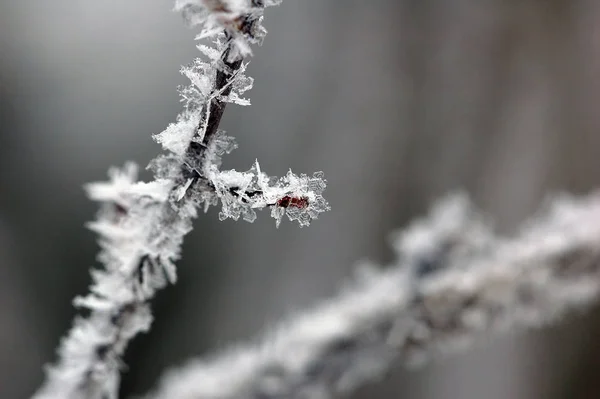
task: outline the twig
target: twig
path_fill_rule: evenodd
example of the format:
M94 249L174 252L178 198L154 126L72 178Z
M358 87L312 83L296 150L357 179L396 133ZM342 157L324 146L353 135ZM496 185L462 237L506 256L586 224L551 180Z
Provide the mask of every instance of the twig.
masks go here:
M243 59L250 55L250 44L258 43L266 33L261 25L263 8L277 2L257 0L186 0L177 2L176 9L183 12L193 24L203 23L202 37L215 37L214 47L198 46L208 60L197 59L182 71L193 83L180 90L185 107L178 120L155 138L169 153L158 157L151 164L156 179L149 183L136 182L137 166L128 163L122 170L111 169L111 182L90 184L87 188L89 196L103 204L97 220L87 226L99 234L101 249L98 259L105 268L92 271L93 283L87 296L75 298L74 303L88 314L77 317L71 329L60 345L58 364L48 368L46 381L34 397L38 399L116 399L118 394L122 356L130 340L149 329L152 319L149 302L159 289L176 280L175 261L180 258L180 248L184 237L192 228L192 219L197 216L197 207L222 203L221 219L229 217L236 219L241 215L250 222L256 217L254 209L270 206L278 225L284 215L306 226L329 206L321 195L326 183L320 174L311 177L290 173L275 183L259 169L258 162L249 172L220 171L221 156L235 148L234 141L217 130L227 102L249 104L239 96L251 87L252 80L244 76L245 66ZM290 201L280 202L288 196L303 206L289 206Z
M435 207L428 219L416 223L394 239L398 260L380 272L372 267L362 268L355 282L334 298L305 313L293 317L255 345L241 346L206 360L193 360L183 367L169 371L148 399L234 399L331 398L375 379L381 378L394 362L414 366L438 355L468 348L482 335L492 335L515 329L539 327L558 320L570 310L583 310L593 303L600 290L600 193L581 199L561 197L554 200L512 240L495 236L463 197L453 197Z

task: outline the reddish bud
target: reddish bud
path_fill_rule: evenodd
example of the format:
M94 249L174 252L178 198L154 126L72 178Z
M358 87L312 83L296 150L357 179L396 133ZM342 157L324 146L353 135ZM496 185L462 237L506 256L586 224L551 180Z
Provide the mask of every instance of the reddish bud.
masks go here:
M278 206L283 208L294 207L300 209L304 209L308 206L309 202L307 197L294 197L286 195L277 201Z

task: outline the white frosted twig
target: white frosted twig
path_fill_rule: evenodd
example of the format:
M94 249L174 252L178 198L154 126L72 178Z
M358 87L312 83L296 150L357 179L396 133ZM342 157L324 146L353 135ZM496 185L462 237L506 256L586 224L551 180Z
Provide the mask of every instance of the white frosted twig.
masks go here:
M203 36L213 38L212 46L203 45L197 46L204 56L181 70L192 83L180 89L184 110L166 130L154 136L167 152L153 160L150 166L156 178L150 183L137 182L137 166L128 163L122 170L111 169L109 182L91 184L86 187L90 198L101 203L101 209L95 222L87 226L99 235L101 250L98 259L103 268L92 270L92 284L87 296L75 298L74 305L85 310L87 315L78 316L58 349L59 359L56 365L47 368L47 379L33 398L39 399L116 399L118 394L122 356L130 340L149 329L152 319L149 302L160 288L176 280L175 261L179 259L183 238L191 229L199 207L222 203L220 218L255 220L255 209L270 207L278 225L285 214L304 227L329 207L322 195L326 183L319 172L313 176L289 174L278 180L270 178L260 171L258 163L248 172L220 171L221 156L235 148L235 142L217 129L227 103L250 104L241 95L252 86L252 79L245 76L244 57L250 55L249 45L260 42L265 33L261 25L263 8L277 2L257 0L200 0L196 1L178 1L176 7L195 23L204 22Z
M195 360L166 374L148 399L221 399L330 398L383 375L393 361L414 366L434 356L466 348L479 336L497 334L507 330L538 327L558 319L571 309L584 309L594 301L600 288L600 192L585 198L558 197L549 204L512 239L496 237L462 197L453 197L436 206L428 217L395 236L396 261L382 271L366 266L355 281L336 297L309 311L291 318L257 344L239 347L205 360Z

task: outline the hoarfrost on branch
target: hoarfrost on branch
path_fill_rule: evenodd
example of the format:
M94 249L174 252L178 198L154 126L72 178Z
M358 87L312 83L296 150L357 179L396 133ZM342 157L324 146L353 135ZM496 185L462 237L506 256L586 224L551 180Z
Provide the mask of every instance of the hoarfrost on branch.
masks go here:
M252 87L253 81L245 73L252 45L260 43L267 32L262 26L264 8L280 2L271 0L177 0L175 10L182 12L191 26L202 25L202 30L197 38L210 41L197 46L203 56L181 70L191 83L179 89L184 108L177 120L153 138L167 151L150 162L149 168L154 172L155 180L147 183L137 181L137 167L129 162L121 169L111 169L108 182L91 184L86 187L90 197L102 204L96 220L87 226L98 234L101 251L97 258L104 268L92 270L92 284L87 295L74 298L74 306L86 309L87 316L78 316L67 336L63 338L58 351L59 359L56 365L48 367L46 380L34 397L38 399L116 399L118 394L122 356L130 340L139 333L148 331L152 322L149 300L165 285L176 281L175 263L180 257L180 249L184 237L191 229L199 207L206 211L210 205L222 204L219 217L255 221L257 209L270 208L278 226L285 215L305 227L330 207L322 195L326 183L321 172L311 175L288 173L279 179L266 176L257 162L247 171L221 170L221 157L236 148L235 142L218 128L227 104L249 105L249 101L242 95Z

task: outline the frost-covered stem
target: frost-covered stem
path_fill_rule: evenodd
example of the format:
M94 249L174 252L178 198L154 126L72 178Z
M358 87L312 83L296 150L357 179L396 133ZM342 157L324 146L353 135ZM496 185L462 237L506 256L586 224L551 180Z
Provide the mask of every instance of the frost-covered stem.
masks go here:
M232 87L230 78L238 72L242 64L242 57L232 61L228 60L233 49L234 42L228 39L228 44L226 49L221 56L221 61L226 68L217 71L215 82L215 90L222 93L223 96L228 96L231 92ZM206 128L204 131L203 148L206 148L212 137L216 134L227 103L217 98L211 100L209 111L209 115ZM192 141L191 146L195 147L197 143ZM202 128L199 125L199 130Z
M276 181L262 172L257 162L249 172L220 171L221 156L234 148L234 142L218 129L227 101L247 106L249 101L239 96L251 87L252 80L244 76L245 66L243 59L250 55L250 45L259 42L266 32L261 25L263 7L277 4L278 0L177 0L175 9L182 11L192 25L203 25L201 37L212 37L214 46L198 45L208 61L199 58L182 71L192 82L179 90L186 107L176 122L154 138L169 152L154 159L150 166L156 178L150 183L137 182L137 167L132 164L110 171L111 182L90 184L87 188L89 196L102 204L97 220L88 226L100 236L101 251L98 258L103 267L92 271L93 282L87 296L74 298L75 306L86 309L87 316L78 316L68 334L60 343L58 364L48 368L46 380L34 397L38 399L114 399L118 397L121 360L130 340L149 329L152 319L149 303L157 291L176 279L175 261L179 259L183 238L191 229L199 207L222 203L221 218L237 218L241 215L251 222L256 216L254 209L270 206L278 225L284 215L306 226L329 206L321 195L326 184L319 173L312 177L290 173Z
M197 141L191 140L186 151L188 157L195 159L200 159L206 162L207 158L203 155L209 147L211 141L217 133L227 103L216 97L209 100L209 106L202 109L203 115L198 126ZM230 38L227 38L227 46L220 56L220 61L224 66L224 68L216 71L215 82L213 92L222 92L224 96L228 96L231 91L231 78L240 69L242 62L241 58L231 61L228 59L234 45ZM199 172L195 169L190 171L188 164L182 164L183 177L191 174L197 179L201 177ZM201 133L203 137L198 137ZM204 169L201 166L200 170Z
M293 317L257 344L232 349L211 359L194 361L168 373L148 399L235 399L331 398L383 376L393 362L416 366L437 355L467 348L479 337L517 329L538 327L561 318L571 309L583 310L595 300L600 290L600 193L581 199L562 197L553 201L514 238L506 239L494 235L463 198L452 198L435 207L428 218L413 225L394 239L397 261L383 270L364 266L355 280L336 297L309 311Z
M203 183L203 190L209 190L213 191L217 188L199 172L206 169L205 162L211 162L209 158L205 156L206 151L210 148L210 143L217 133L227 104L228 103L216 97L209 100L209 106L203 108L204 114L198 127L198 133L202 132L202 137L196 134L197 141L191 140L186 151L188 158L202 160L198 168L191 168L188 163L182 163L182 179L193 178L193 185L199 181ZM235 75L240 69L242 65L242 58L230 61L230 55L233 50L234 43L229 36L227 39L227 46L220 56L220 61L225 67L216 71L214 88L213 92L219 92L226 97L231 93L231 77ZM253 196L257 194L248 191L247 195ZM236 190L231 190L232 195L237 195Z
M149 183L135 183L136 167L130 163L123 171L111 170L112 184L96 183L88 187L90 197L104 202L97 221L90 223L89 227L100 235L101 252L98 258L104 265L104 269L92 270L93 283L87 296L74 298L75 306L89 309L89 316L78 316L67 336L62 340L59 352L60 358L58 364L48 369L46 381L34 397L40 399L95 399L116 398L118 394L122 356L130 340L140 333L148 330L152 321L149 301L158 289L164 287L167 281L175 282L174 264L184 235L191 227L191 218L183 219L167 201L170 183L163 181Z

